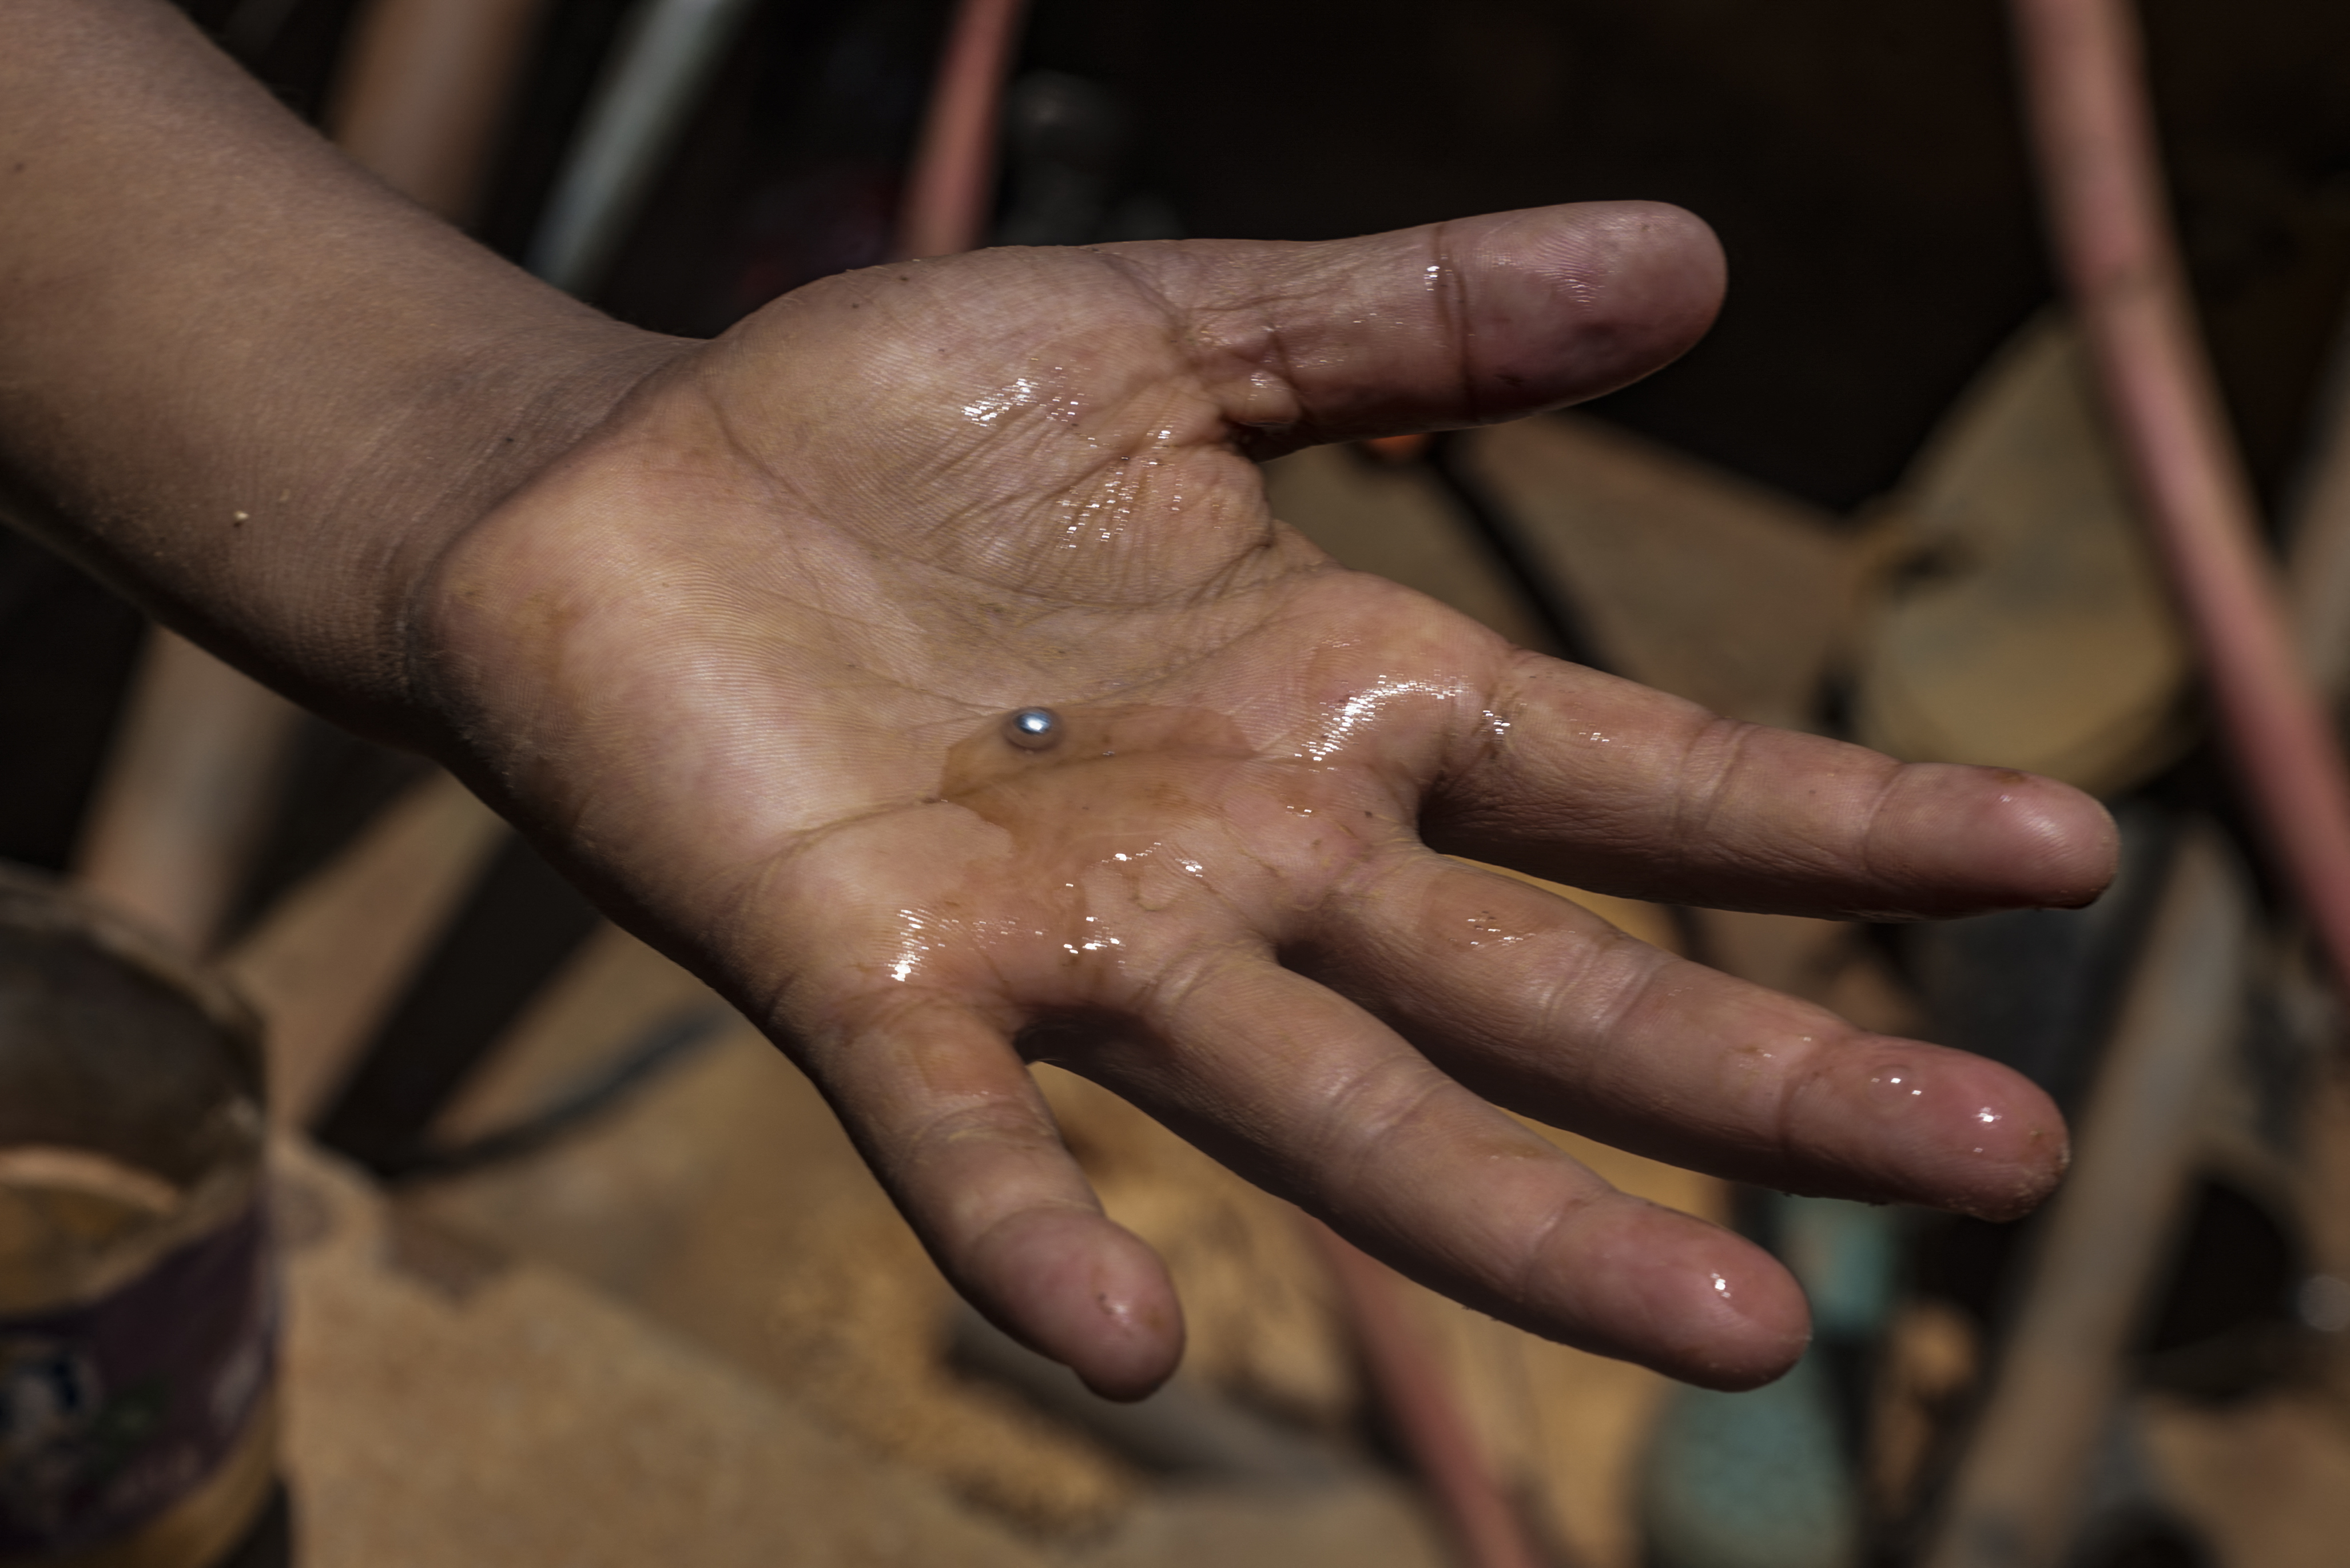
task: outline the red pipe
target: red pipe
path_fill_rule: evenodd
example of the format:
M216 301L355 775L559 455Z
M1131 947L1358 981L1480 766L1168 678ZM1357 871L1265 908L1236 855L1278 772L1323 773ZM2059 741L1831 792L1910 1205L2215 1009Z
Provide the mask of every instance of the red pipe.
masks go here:
M1408 1319L1394 1273L1311 1218L1304 1220L1341 1289L1365 1368L1416 1469L1421 1473L1474 1568L1540 1568L1540 1561L1516 1512L1477 1449L1472 1435L1426 1342Z
M996 141L1003 87L1026 0L961 0L933 85L930 106L908 182L893 253L897 259L951 254L972 249L980 243L993 191Z
M2350 984L2350 768L2291 634L2276 570L2260 537L2253 501L2197 328L2163 193L2137 20L2125 0L2012 0L2049 226L2137 493L2155 530L2175 594L2199 647L2220 726L2278 871L2303 905L2339 981Z

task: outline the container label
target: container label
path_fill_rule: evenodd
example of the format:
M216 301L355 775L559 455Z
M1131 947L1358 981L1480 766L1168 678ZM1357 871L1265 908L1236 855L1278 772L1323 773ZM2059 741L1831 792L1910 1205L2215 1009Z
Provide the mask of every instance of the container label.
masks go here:
M181 1247L105 1298L49 1313L0 1319L0 1560L68 1553L129 1532L187 1494L224 1462L255 1413L274 1370L277 1301L263 1205L258 1199L236 1220Z

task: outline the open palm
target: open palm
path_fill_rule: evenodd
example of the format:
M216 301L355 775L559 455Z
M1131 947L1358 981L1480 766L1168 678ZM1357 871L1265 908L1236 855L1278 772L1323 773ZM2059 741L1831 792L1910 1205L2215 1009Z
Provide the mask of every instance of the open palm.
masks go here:
M993 1317L1113 1394L1148 1390L1180 1355L1180 1313L1158 1260L1100 1213L1022 1064L1044 1057L1096 1078L1422 1282L1533 1330L1725 1386L1773 1376L1804 1343L1802 1298L1775 1262L1731 1234L1616 1193L1494 1105L1648 1153L1772 1185L2015 1213L2062 1169L2063 1126L2044 1097L2003 1068L1933 1047L1863 1034L1824 1012L1646 948L1565 900L1440 856L1466 853L1612 892L1746 908L1922 914L2091 898L2111 871L2112 831L2095 804L2051 782L1983 770L1900 766L1855 747L1721 721L1682 701L1516 649L1430 599L1337 566L1269 515L1253 459L1321 441L1504 418L1606 391L1678 355L1711 320L1721 269L1710 235L1670 208L1546 209L1328 245L1189 244L989 253L850 274L795 293L646 381L611 421L447 553L416 618L417 668L453 720L447 755L598 888L619 917L723 987L816 1078L947 1272ZM1008 716L1039 707L1043 736L1016 733Z

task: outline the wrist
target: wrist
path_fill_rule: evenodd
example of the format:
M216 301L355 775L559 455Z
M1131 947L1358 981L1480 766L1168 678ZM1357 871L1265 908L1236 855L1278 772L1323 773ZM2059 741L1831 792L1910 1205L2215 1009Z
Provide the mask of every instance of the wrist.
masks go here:
M0 506L173 627L293 695L357 726L415 744L420 738L403 647L416 579L451 540L591 431L644 373L688 347L612 322L510 266L368 177L292 119L161 0L25 0L10 7L0 60Z
M421 410L413 421L388 431L378 447L382 469L343 482L350 501L336 508L361 524L340 567L327 576L341 592L319 594L285 649L289 668L270 673L295 696L354 725L422 750L442 752L449 725L443 693L431 678L434 630L445 618L434 602L446 589L445 561L488 521L598 441L639 386L696 348L694 342L648 333L581 311L579 318L482 352L455 355L446 369L467 388L463 396ZM328 638L347 639L348 646L323 665L347 672L337 691L307 689L308 672L321 667L317 643Z
M728 432L711 424L692 377L706 343L622 331L588 346L513 407L516 440L498 445L411 541L379 644L397 660L395 736L442 762L510 815L546 793L532 763L575 749L579 714L608 693L616 671L647 650L637 618L675 576L710 475L733 470ZM582 644L596 646L600 676L583 672Z

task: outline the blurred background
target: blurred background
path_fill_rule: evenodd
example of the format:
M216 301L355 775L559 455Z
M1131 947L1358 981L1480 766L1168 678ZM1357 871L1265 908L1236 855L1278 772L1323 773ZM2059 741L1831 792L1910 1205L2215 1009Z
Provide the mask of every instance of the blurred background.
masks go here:
M1752 1396L1708 1396L1523 1335L1392 1281L1394 1303L1538 1560L1599 1568L1808 1568L1957 1561L2273 1567L2336 1562L2350 1512L2350 1113L2339 1004L2290 901L2266 875L2047 259L2003 13L1986 0L1644 0L1035 2L1011 30L978 242L1047 245L1193 236L1317 240L1549 202L1644 197L1684 204L1721 233L1732 282L1720 326L1679 365L1574 412L1488 431L1301 453L1267 470L1275 512L1347 564L1397 576L1516 638L1756 720L1851 737L1899 755L2051 772L2113 803L2127 843L2123 881L2094 909L1905 927L1663 909L1570 892L1637 935L1887 1029L2000 1056L2085 1116L2163 1020L2200 1019L2185 1108L2114 1134L2144 1171L2079 1231L2146 1238L2128 1267L2064 1271L2041 1219L2011 1227L1742 1189L1555 1136L1624 1187L1736 1226L1780 1251L1813 1294L1820 1338L1795 1376ZM867 1480L800 1502L805 1561L890 1560L1414 1563L1464 1560L1347 1288L1293 1218L1096 1087L1039 1069L1110 1210L1168 1252L1192 1314L1194 1354L1175 1388L1136 1411L1103 1406L958 1308L803 1081L691 979L607 925L533 855L423 763L290 716L271 722L249 821L213 843L215 888L186 935L219 951L272 1019L282 1116L329 1152L291 1174L287 1209L373 1239L348 1256L294 1225L296 1300L348 1332L293 1340L293 1374L320 1389L289 1453L306 1563L748 1559L781 1526L756 1511L646 1501L676 1479L617 1466L598 1507L650 1521L593 1526L531 1441L380 1379L383 1365L515 1369L513 1398L577 1409L579 1371L495 1357L484 1284L539 1270L780 1408ZM708 336L802 283L890 256L956 9L943 0L473 0L505 20L432 44L394 0L183 0L188 13L292 108L486 244L631 323ZM2315 0L2151 1L2141 15L2181 241L2232 427L2295 591L2350 521L2321 504L2345 440L2341 310L2350 278L2350 9ZM0 533L0 858L90 876L109 802L136 795L141 682L161 680L138 613L28 541ZM2058 1553L1949 1555L1982 1436L2038 1399L2085 1434L2048 1465ZM2103 1310L2113 1376L2074 1389L2009 1350L2043 1320ZM448 89L415 114L465 132L402 165L400 79ZM2322 682L2350 621L2316 590L2295 598ZM430 1323L363 1303L373 1272L431 1296ZM679 1412L677 1444L774 1442L756 1418L704 1433Z

